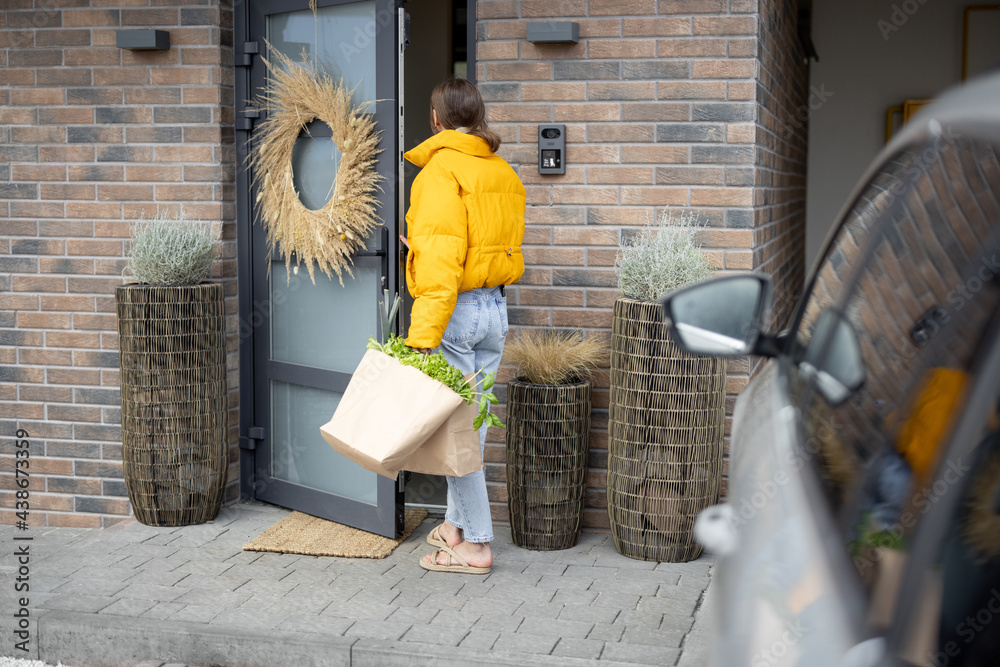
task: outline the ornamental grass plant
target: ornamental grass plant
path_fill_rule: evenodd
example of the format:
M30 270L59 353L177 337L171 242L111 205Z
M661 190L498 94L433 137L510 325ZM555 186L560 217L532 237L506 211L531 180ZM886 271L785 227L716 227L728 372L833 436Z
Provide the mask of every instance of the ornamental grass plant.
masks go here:
M517 377L533 384L558 385L579 382L606 359L607 347L602 340L592 337L585 337L578 331L545 330L533 333L526 330L517 338L506 343L504 351L504 362L517 366Z
M621 247L616 258L615 269L621 290L628 298L644 301L656 301L664 294L685 285L707 279L711 274L712 270L700 246L695 240L695 234L701 227L692 212L687 211L677 215L665 209L655 224L649 224L638 233L631 242Z
M211 223L191 221L159 214L152 218L142 218L131 226L132 240L126 270L141 284L170 286L199 284L208 276L212 263L219 253L219 237L212 232Z

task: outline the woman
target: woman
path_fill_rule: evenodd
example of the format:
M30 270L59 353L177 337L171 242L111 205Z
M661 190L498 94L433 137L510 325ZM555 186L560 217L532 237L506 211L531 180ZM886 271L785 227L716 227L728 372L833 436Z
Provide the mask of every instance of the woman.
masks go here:
M450 79L436 86L430 99L433 136L403 156L421 169L412 186L410 207L406 216L408 230L407 285L414 300L406 344L427 354L438 346L450 363L467 374L485 369L485 373L497 372L508 328L504 287L519 280L525 269L520 247L524 233L525 189L513 169L495 153L501 138L487 127L484 103L475 85L464 79ZM448 477L446 521L432 531L426 540L439 549L421 559L420 565L428 570L486 574L491 570L493 530L483 470L461 477ZM486 426L480 429L481 453L485 447Z

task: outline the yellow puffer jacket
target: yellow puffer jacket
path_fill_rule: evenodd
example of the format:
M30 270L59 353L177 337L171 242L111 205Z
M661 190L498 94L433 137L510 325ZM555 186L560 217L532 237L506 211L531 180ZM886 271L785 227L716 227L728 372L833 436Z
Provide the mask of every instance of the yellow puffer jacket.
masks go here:
M414 301L406 344L416 348L434 348L438 346L455 306L458 293L478 288L512 284L519 280L525 269L520 246L524 236L526 191L514 170L501 158L492 153L483 138L445 129L406 153L405 158L422 169L412 185L410 204L406 217L410 248L407 260L407 284Z

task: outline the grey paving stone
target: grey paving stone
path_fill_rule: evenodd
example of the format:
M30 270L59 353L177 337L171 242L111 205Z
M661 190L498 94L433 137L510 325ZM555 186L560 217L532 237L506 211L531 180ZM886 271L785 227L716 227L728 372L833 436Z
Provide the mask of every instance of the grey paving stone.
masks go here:
M471 598L462 608L462 612L477 615L490 614L499 616L502 615L510 615L515 613L522 603L516 600L488 600L480 598Z
M637 626L627 627L621 639L622 643L637 645L638 644L671 647L679 648L683 639L685 632L680 632L671 630L655 629L647 627Z
M268 613L293 616L313 616L321 614L332 602L329 597L317 595L315 596L303 596L299 597L283 596L262 611Z
M517 614L532 619L555 619L562 611L564 605L548 603L527 603L527 602L518 607Z
M431 644L437 646L458 646L469 632L467 628L444 627L425 625L413 625L402 637L402 641Z
M188 605L174 613L168 620L201 623L209 623L217 616L221 613L222 609L209 606L199 605Z
M151 558L167 558L177 552L178 548L152 544L147 541L142 543L125 545L115 550L114 554L119 555L123 558L134 556L145 558L147 562Z
M236 626L238 627L265 630L273 628L283 621L284 617L271 613L262 614L258 609L226 609L211 620L211 624Z
M164 586L152 584L139 583L135 583L127 586L116 594L116 597L143 600L171 602L188 592L186 588L177 588L170 586Z
M139 616L156 606L157 602L153 600L129 599L118 599L112 604L102 609L99 613L121 616L134 617Z
M636 571L625 574L621 574L618 578L624 579L635 582L642 582L652 584L672 586L676 585L682 576L680 573L666 570L656 570L652 571Z
M31 576L30 583L30 588L32 592L48 592L69 582L69 578L39 575L35 576ZM14 574L12 569L11 574Z
M38 604L39 606L47 609L80 612L96 613L116 602L115 598L86 595L55 595L57 596Z
M618 616L615 621L615 625L628 626L637 626L655 628L659 628L663 617L663 613L646 611L638 610L623 610Z
M174 571L187 574L201 574L217 576L235 569L235 567L232 563L213 561L204 561L188 560L177 567ZM230 572L231 576L240 576L236 572Z
M391 641L400 639L412 626L406 623L380 620L360 620L344 632L345 637L358 637L382 639Z
M493 646L493 650L532 653L546 655L550 654L560 639L559 635L547 634L529 634L521 632L513 633L502 632Z
M134 556L129 556L114 564L115 569L120 569L135 570L141 567L152 559L150 556Z
M295 570L290 569L280 568L261 564L259 560L249 564L235 563L227 560L223 563L232 567L224 572L230 576L256 580L279 581L288 576Z
M398 622L404 622L412 624L428 624L441 611L430 607L408 607L398 607L390 614L386 620Z
M173 573L188 561L177 560L169 560L161 558L155 558L144 563L136 569L138 571L134 577L141 573L145 576L152 574L166 574ZM178 578L186 576L191 572L186 571L177 573Z
M384 604L378 604L362 605L358 603L347 603L333 602L320 613L321 616L331 616L347 618L352 618L366 622L384 621L395 611L396 607Z
M611 642L618 642L623 634L625 629L625 625L616 625L600 622L595 624L587 638L590 639Z
M594 660L600 657L605 645L604 641L598 640L575 638L569 638L563 637L558 642L552 653L553 656L578 658Z
M472 629L461 642L459 646L462 648L467 648L479 651L490 651L499 637L501 633L491 630L484 630Z
M185 586L189 588L203 590L233 591L243 586L252 580L249 577L239 576L234 576L227 574L214 575L200 574L190 574L185 580ZM254 591L244 590L240 592L251 593Z
M530 586L513 586L501 586L495 587L483 597L487 599L504 599L535 603L545 603L550 601L555 595L555 591L551 589L541 588Z
M264 554L261 558L254 562L255 565L266 567L287 568L299 560L301 556L294 554L269 553Z
M181 596L174 601L189 605L209 605L221 610L227 608L236 608L245 602L250 598L250 594L219 590L189 589Z
M551 603L558 604L591 605L596 601L599 596L598 592L587 590L566 590L558 589Z
M79 594L97 596L105 596L109 597L113 596L128 586L124 581L106 580L93 580L75 579L52 590L52 592L61 595L72 595Z
M473 627L480 617L474 614L468 614L463 611L449 609L445 609L440 611L430 620L430 625L438 627L450 627L459 628L467 630Z
M674 665L679 657L680 651L676 649L670 648L641 645L630 645L622 643L607 643L601 656L601 660L610 660L662 666L663 665Z
M557 563L562 563L570 565L579 565L592 566L596 564L597 557L586 552L578 552L565 550L558 552L558 554L553 561Z
M597 580L593 577L579 576L570 577L553 575L542 575L541 579L537 585L539 588L551 590L588 590L596 583L600 582L605 583L611 580Z
M634 610L637 606L641 597L636 594L620 594L612 592L600 592L596 600L592 604L597 607L621 609L626 610Z
M262 552L241 550L229 558L225 561L237 564L249 564L255 562L265 554Z
M528 622L522 623L516 632L520 633L554 635L558 635L564 637L586 638L594 626L594 623L585 621L563 620L556 619L554 620L546 620L542 623L534 623Z
M609 592L619 594L634 594L642 596L655 596L660 584L653 582L631 581L627 579L602 579L594 582L591 588L599 592Z
M610 579L619 573L619 569L615 567L606 567L579 565L569 564L562 576L571 577L586 577L592 579Z
M524 574L541 575L547 574L558 575L562 575L570 566L564 563L551 563L529 563L523 572Z
M597 558L594 566L603 567L615 567L621 569L626 569L632 571L654 570L660 564L654 561L645 561L629 558L616 553L605 554L601 553Z
M682 632L686 632L691 629L694 622L694 617L687 615L678 615L665 613L659 627L663 630Z
M654 613L668 613L678 615L693 615L698 603L698 598L686 597L681 596L673 597L643 596L640 600L637 610L641 612Z
M272 595L278 597L282 596L294 590L299 584L295 582L290 582L285 580L273 581L262 581L249 579L233 590L241 593L262 594Z
M398 588L399 594L392 602L393 605L403 607L415 607L421 604L429 597L429 593L425 591L414 591L408 589L405 582Z
M491 614L487 613L481 615L473 627L473 630L504 632L516 632L525 620L524 616L515 615Z
M419 605L436 608L444 610L445 609L457 610L460 609L469 602L470 598L462 595L431 594Z
M705 578L709 576L712 560L702 562L700 560L687 563L658 563L655 570L680 574L685 576Z
M302 585L319 587L323 586L327 586L337 579L338 575L332 572L311 570L296 570L287 573L284 577L280 577L272 580L287 585ZM253 577L250 581L261 581Z
M188 587L184 581L190 574L182 572L148 569L144 569L126 580L131 585L142 584L146 585L177 586L185 588Z
M488 594L496 585L488 580L481 580L477 581L466 582L461 588L459 592L463 595L470 598L482 598Z
M185 607L183 604L171 602L158 602L151 608L141 615L142 617L157 620L163 620L174 614Z
M275 628L280 631L299 632L320 633L324 635L334 635L341 636L353 625L359 621L349 619L325 616L301 615L288 615Z
M517 585L522 586L533 586L541 580L541 575L528 573L524 572L519 569L511 569L504 571L499 571L495 569L487 578L478 577L479 580L497 586ZM472 577L475 575L462 575ZM473 583L477 579L472 579ZM526 569L527 565L523 568Z
M360 591L349 599L350 604L357 604L362 606L373 605L387 605L391 604L401 595L401 591L397 589L377 590L367 588Z
M587 621L593 623L605 623L609 624L614 622L620 612L620 609L599 607L583 604L566 604L558 617L559 619L581 621Z

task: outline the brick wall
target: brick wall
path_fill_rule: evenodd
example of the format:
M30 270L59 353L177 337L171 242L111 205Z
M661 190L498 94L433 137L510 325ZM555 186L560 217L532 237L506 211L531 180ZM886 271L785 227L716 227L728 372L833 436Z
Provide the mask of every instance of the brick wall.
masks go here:
M809 71L797 32L798 0L759 0L757 51L759 62L756 86L757 108L754 210L753 268L771 276L775 285L773 327L779 328L787 324L801 293L805 270L805 198L808 121Z
M31 438L31 517L35 524L95 527L108 525L131 513L122 478L118 365L114 288L120 284L130 220L160 211L215 223L225 241L212 276L225 282L230 331L231 481L228 498L236 497L237 366L236 319L232 34L232 6L226 0L185 7L175 2L86 2L5 0L0 20L0 439L0 522L13 523L13 433L24 428ZM116 28L156 28L170 31L170 51L140 52L115 48Z
M777 277L780 291L800 290L803 211L805 129L799 128L789 134L781 126L794 112L807 76L795 38L794 1L783 2L780 13L773 5L755 0L561 0L480 0L477 4L477 77L488 106L488 120L506 141L500 153L514 165L528 190L527 230L523 248L528 270L508 301L513 328L568 327L603 336L611 328L611 307L619 293L613 267L618 245L667 207L695 212L705 227L700 236L712 265L719 270L763 270ZM596 373L586 526L607 527L606 490L608 372ZM539 177L536 167L537 123L554 122L567 124L567 174ZM556 19L579 22L581 40L575 45L532 44L525 40L527 22ZM495 517L507 519L503 444L496 435L487 452L487 476ZM728 409L750 377L747 360L731 363ZM514 373L512 368L503 368L502 381Z

